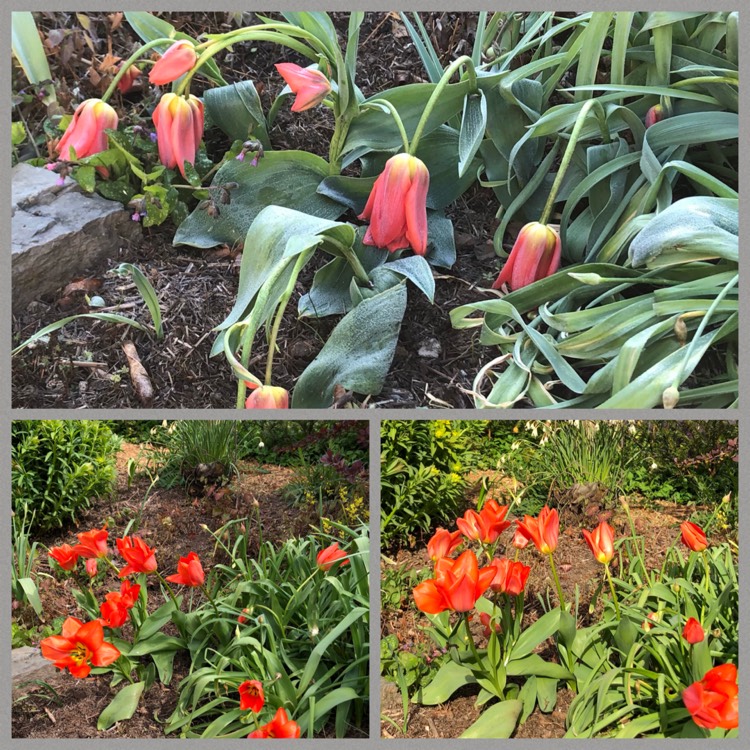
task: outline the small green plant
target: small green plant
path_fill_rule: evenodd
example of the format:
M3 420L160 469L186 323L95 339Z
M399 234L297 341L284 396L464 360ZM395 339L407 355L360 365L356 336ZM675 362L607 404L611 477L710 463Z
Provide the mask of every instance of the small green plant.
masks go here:
M13 558L11 588L11 593L14 600L20 602L27 602L34 610L38 617L42 617L42 605L33 572L38 553L37 548L37 542L30 543L29 530L33 522L33 512L29 517L29 510L26 505L23 510L23 516L13 514Z

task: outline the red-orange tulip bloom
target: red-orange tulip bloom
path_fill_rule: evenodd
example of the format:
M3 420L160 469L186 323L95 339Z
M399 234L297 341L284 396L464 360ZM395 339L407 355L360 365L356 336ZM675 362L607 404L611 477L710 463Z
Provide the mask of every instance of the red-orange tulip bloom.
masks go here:
M549 226L536 222L532 222L525 225L520 231L509 256L496 280L493 284L493 288L498 289L505 283L512 290L516 290L555 273L560 266L561 242L559 234Z
M614 555L614 530L606 521L602 521L592 532L585 530L582 531L584 537L593 554L597 561L605 565L609 563Z
M495 576L490 586L496 592L512 595L518 595L524 591L530 573L531 567L525 565L519 561L512 561L506 558L494 558L490 564L495 569Z
M117 84L118 91L122 94L128 93L132 88L136 79L141 75L140 69L134 65L130 65Z
M286 389L279 387L265 385L256 388L246 400L245 409L285 409L289 407L289 394Z
M455 560L448 558L440 558L435 567L435 578L427 580L413 589L415 604L420 610L429 614L438 614L447 609L459 612L466 612L473 608L477 600L487 590L495 575L495 569L491 566L479 568L475 553L468 549Z
M127 581L123 581L119 592L110 592L105 597L105 601L100 605L101 619L103 625L112 628L119 628L127 621L128 612L134 605L138 597L140 590L140 585L132 585Z
M279 63L274 66L296 96L291 108L292 112L301 112L316 106L322 102L331 91L331 85L328 79L321 71L310 68L304 68L292 63Z
M277 711L272 721L262 726L248 735L248 738L299 738L301 735L301 727L294 721L289 719L284 708L280 707Z
M118 574L121 578L134 573L150 573L157 569L157 565L154 549L150 548L140 537L134 536L127 536L116 541L117 547L122 557L126 560L127 564Z
M460 529L454 532L450 532L443 528L438 528L434 535L429 541L427 545L428 553L433 563L443 557L449 557L459 547L462 542Z
M526 515L522 521L517 521L517 526L521 533L534 543L538 550L545 554L552 553L556 549L559 531L559 519L557 510L544 506L537 519Z
M174 81L193 68L197 59L195 47L189 40L180 40L171 45L153 66L149 74L149 81L155 85L164 85Z
M501 632L502 628L500 622L493 622L490 615L485 612L481 612L479 616L480 621L483 626L483 631L486 638L490 637L492 631L491 628L497 633Z
M704 640L705 634L703 629L699 621L691 617L687 621L682 633L683 638L692 645L696 644Z
M184 162L194 164L197 151L202 138L204 122L204 108L202 102L196 97L192 95L185 97L172 93L168 93L163 95L152 116L156 128L159 159L164 166L171 169L177 168L185 178Z
M394 251L410 247L419 255L425 255L428 240L426 208L426 199L429 187L429 173L426 166L420 159L405 153L400 153L388 159L383 171L376 180L360 219L369 220L370 224L363 240L364 244Z
M716 728L731 729L738 727L738 692L737 669L734 664L724 664L715 667L708 671L700 681L695 682L682 692L683 702L697 725L711 730Z
M706 549L708 545L706 536L703 530L695 524L686 520L681 525L681 538L683 543L691 550L697 552L701 552Z
M40 643L42 654L45 658L53 661L55 666L62 670L67 668L75 678L84 678L90 673L92 665L98 667L108 666L119 658L120 652L115 646L104 641L103 625L97 620L84 624L76 618L70 617L63 622L61 635L45 638Z
M339 548L338 542L335 542L319 552L316 559L318 568L322 570L327 571L336 563L340 561L342 566L348 564L347 553Z
M75 151L75 158L82 159L108 149L108 144L105 129L116 129L118 124L118 116L114 109L107 103L99 99L87 99L77 107L72 119L57 146L57 150L61 159L68 160L73 159L71 148Z
M64 570L69 571L75 568L79 556L74 547L66 543L49 549L49 556L56 561L59 566Z
M87 574L92 578L97 575L98 567L98 558L88 558L85 563L85 569Z
M528 544L529 540L520 529L517 528L515 532L513 537L512 544L515 548L520 549L524 549Z
M90 531L77 534L79 542L74 549L80 557L87 558L95 558L107 556L109 551L107 547L107 543L108 533L105 527L101 529L95 529Z
M177 573L166 578L167 581L183 585L194 587L200 586L204 583L205 575L197 553L192 551L185 557L181 557L178 562L177 569Z
M259 713L263 707L265 702L264 697L264 693L262 683L256 680L248 680L239 685L240 703L240 709L245 710L249 709L254 713Z
M480 513L469 509L462 518L457 519L456 524L459 530L469 539L477 540L485 544L494 543L502 532L510 526L510 522L503 520L508 507L497 506L496 501L491 501L501 512L497 512L495 508L485 506Z

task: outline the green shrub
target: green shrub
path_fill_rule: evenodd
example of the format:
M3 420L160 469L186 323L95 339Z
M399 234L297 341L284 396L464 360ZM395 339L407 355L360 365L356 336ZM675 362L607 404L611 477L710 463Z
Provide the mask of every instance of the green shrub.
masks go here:
M33 530L47 531L61 527L75 520L80 510L88 508L92 498L104 496L111 492L116 477L115 455L119 447L119 440L104 423L96 421L23 420L12 423L12 499L14 512L22 517L26 508L33 514Z

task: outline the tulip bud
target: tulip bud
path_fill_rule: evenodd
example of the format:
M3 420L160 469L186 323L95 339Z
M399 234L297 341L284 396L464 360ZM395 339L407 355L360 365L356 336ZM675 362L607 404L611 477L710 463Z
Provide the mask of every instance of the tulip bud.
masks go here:
M684 346L687 340L687 335L688 331L687 326L683 318L679 317L675 322L674 327L674 332L677 339L681 346Z
M705 637L705 634L701 625L696 619L691 617L687 621L682 633L683 638L690 644L693 645L703 641Z
M492 287L499 290L506 283L511 290L517 290L536 281L554 274L560 266L561 242L559 234L549 226L538 222L532 222L525 225L520 231L509 256Z
M665 115L664 108L661 104L658 104L653 106L646 112L645 123L647 129L657 122L663 120Z
M72 119L57 146L57 150L63 160L70 160L74 157L71 151L75 151L75 158L82 159L100 152L106 150L108 145L106 129L116 129L118 124L118 116L114 109L107 103L99 99L87 99L77 107Z
M149 81L155 85L163 85L173 82L193 68L197 59L197 55L193 43L187 40L180 40L169 47L164 54L154 65L149 74Z
M289 393L285 388L264 385L257 388L253 391L247 399L245 405L245 409L285 409L289 407Z
M177 168L185 178L184 163L194 164L197 151L202 137L204 122L204 108L202 102L196 97L192 95L185 97L172 93L163 94L151 117L156 127L159 158L162 164L170 169Z
M274 66L296 96L295 100L291 108L292 112L300 112L316 106L322 102L331 91L331 85L327 77L320 71L313 68L304 68L292 63L279 63Z

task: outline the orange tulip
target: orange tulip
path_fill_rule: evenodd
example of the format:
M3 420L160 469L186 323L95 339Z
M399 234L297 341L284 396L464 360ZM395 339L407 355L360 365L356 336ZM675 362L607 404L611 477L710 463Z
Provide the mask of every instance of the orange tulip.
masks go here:
M376 179L364 210L358 218L371 221L363 240L364 244L394 251L410 247L419 255L425 255L428 237L426 210L426 199L429 187L429 173L426 166L420 159L405 153L400 153L388 159L383 171Z
M197 55L193 43L188 40L180 40L171 45L153 66L149 74L149 81L155 85L163 85L173 82L193 68L197 59Z
M462 542L461 537L461 531L450 532L442 528L438 528L434 535L429 541L427 545L428 553L433 562L443 557L449 557L459 547Z
M101 617L100 620L103 625L112 628L118 628L122 626L127 619L128 612L134 605L138 597L140 590L140 586L136 584L132 585L127 581L123 581L121 585L120 592L111 592L105 595L105 600L100 606Z
M561 242L559 234L549 226L538 222L532 222L525 225L520 231L509 256L492 287L498 290L503 284L507 284L511 290L516 290L555 273L560 266Z
M528 544L529 540L520 529L517 528L515 532L513 537L512 544L516 549L524 549Z
M285 388L264 385L256 388L246 400L245 409L285 409L289 407L289 393Z
M304 68L292 63L279 63L274 66L296 96L291 108L292 112L301 112L316 106L322 102L331 91L331 85L328 79L321 71L311 68Z
M544 506L537 519L526 515L522 521L516 521L518 530L531 541L533 542L539 551L545 554L550 554L556 549L559 531L559 519L557 510Z
M602 521L592 532L585 530L581 531L596 560L605 565L609 563L614 555L614 530L606 521Z
M77 534L79 542L73 549L80 557L87 558L107 557L109 551L107 545L108 533L105 526L101 529L95 529L90 531Z
M185 162L194 164L197 151L202 138L204 122L204 108L202 102L196 97L192 95L185 97L172 93L168 93L163 95L152 116L156 129L159 158L163 165L171 169L177 168L185 178Z
M129 92L132 88L136 79L141 75L140 69L134 65L130 65L117 84L118 91L123 95Z
M155 556L155 551L147 545L140 537L134 536L127 536L116 541L117 547L122 557L126 560L127 564L118 574L121 578L133 573L150 573L157 569L157 564Z
M496 621L493 622L491 616L485 612L481 612L479 616L480 621L483 626L484 637L489 638L493 629L497 633L501 632L502 628L500 623Z
M506 558L494 558L490 564L495 571L495 575L490 585L491 589L496 592L512 595L518 595L524 591L530 573L531 567L525 565L519 561L512 561Z
M738 691L737 668L732 664L723 664L710 669L700 681L695 682L683 691L682 696L683 702L697 725L710 730L716 728L729 729L738 728Z
M687 621L682 633L683 638L692 645L696 644L703 641L705 637L704 631L699 621L692 617L687 620Z
M347 557L347 553L339 548L338 542L335 542L319 552L316 559L318 568L327 572L336 562L344 560L340 564L343 566L349 563Z
M62 545L55 547L49 549L49 557L55 560L58 565L64 570L69 571L75 568L79 556L75 548L68 544L62 544Z
M92 665L98 667L108 666L119 658L121 652L110 643L105 642L102 624L97 620L84 624L76 618L70 617L63 622L61 635L44 638L40 644L42 655L53 662L55 666L62 670L67 668L74 677L83 678L90 673Z
M706 536L703 530L695 524L686 520L681 525L681 538L683 543L691 550L697 552L701 552L706 549L708 545Z
M240 696L240 709L245 710L249 709L256 714L260 712L265 703L262 683L256 680L248 680L239 685L238 689Z
M280 707L277 711L272 720L249 734L247 738L299 738L301 735L301 727L294 721L289 719L284 708Z
M473 608L477 600L487 590L495 575L495 569L491 566L479 568L475 553L468 549L455 560L448 558L440 558L435 567L435 578L423 582L413 589L415 604L420 610L429 614L438 614L447 609L459 612L466 612Z
M98 567L98 558L88 558L85 563L85 569L87 574L92 578L97 575Z
M487 503L480 513L469 509L462 518L457 519L456 524L459 530L469 539L477 540L485 544L494 543L502 532L510 526L510 522L503 520L508 509L506 506L499 506L494 500L490 500L491 507Z
M181 557L178 562L177 569L177 573L166 578L167 581L183 585L194 587L200 586L204 583L205 575L197 553L192 551L185 557Z
M62 160L74 160L73 150L77 159L82 159L108 149L108 143L105 129L116 129L118 124L118 116L114 109L107 103L99 99L88 99L81 103L76 110L71 121L56 148Z

